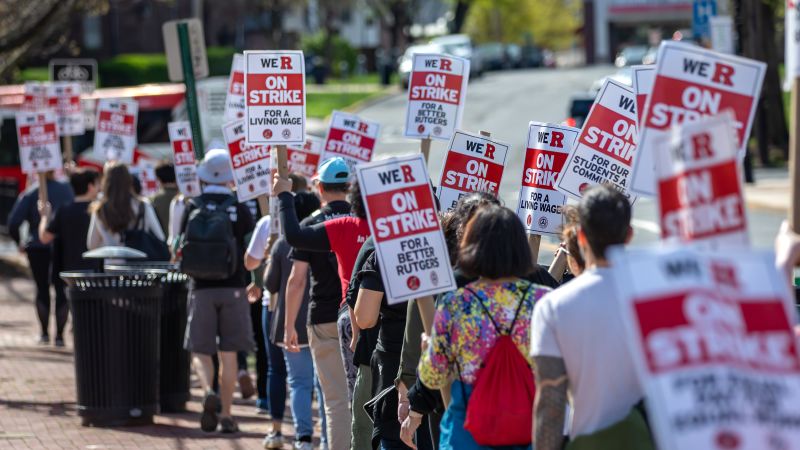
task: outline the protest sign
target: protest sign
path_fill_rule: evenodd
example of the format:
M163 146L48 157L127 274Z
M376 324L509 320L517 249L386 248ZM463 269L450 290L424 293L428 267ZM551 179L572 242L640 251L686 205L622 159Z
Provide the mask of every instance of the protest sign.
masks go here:
M371 233L374 239L387 301L393 304L421 297L454 290L456 286L443 233L438 219L433 196L423 155L416 155L392 158L356 166L356 170L364 201Z
M408 103L405 132L405 137L450 139L460 126L463 115L469 74L470 60L449 55L437 54L414 54L408 90Z
M320 160L324 143L323 139L313 136L307 136L303 145L291 145L287 146L287 161L290 172L299 174L311 179L316 173Z
M659 449L741 450L800 449L800 361L792 326L797 323L793 298L788 289L788 282L775 268L772 252L727 248L724 254L683 247L657 249L612 249L611 260L618 299L629 347L645 397L648 415Z
M271 217L270 224L270 234L277 236L281 234L281 225L279 209L279 203L277 198L265 199L269 201L268 208L268 213ZM277 146L270 149L270 163L271 167L270 174L270 180L273 180L278 171L278 151Z
M304 56L302 51L245 51L245 116L246 138L248 144L303 144L305 137L305 123L306 109Z
M141 187L141 191L140 195L144 197L149 197L157 193L158 189L158 181L155 174L156 162L148 158L139 158L134 166L130 167L131 175L137 177Z
M62 168L62 157L59 142L56 115L49 109L37 112L17 112L16 117L17 136L20 155L21 170L25 173L39 173Z
M179 190L184 196L193 197L200 195L200 186L198 177L190 124L187 120L179 122L170 122L168 125L169 136L173 150L174 167L176 176L176 180Z
M82 111L82 106L80 97L82 89L81 84L76 82L54 82L47 85L47 94L49 106L56 112L60 136L73 136L85 134L85 121Z
M765 72L766 65L761 62L716 52L680 42L664 42L658 50L656 73L652 91L644 115L644 125L640 131L639 150L634 159L634 169L630 188L640 195L654 195L656 186L655 173L655 146L658 140L668 135L671 127L686 122L696 121L702 117L716 115L727 109L732 109L734 116L734 124L738 137L737 145L739 159L743 158Z
M244 202L262 195L268 195L271 189L270 152L270 146L265 145L249 144L245 143L245 125L243 120L237 120L223 126L223 134L229 151L231 164L234 174L234 181L236 185L237 195L240 202Z
M460 197L473 192L487 192L497 197L506 159L510 145L485 137L456 130L449 144L449 148L441 175L441 181L437 194L442 210L448 210L453 208Z
M784 54L785 58L784 65L784 83L783 87L785 91L791 90L794 80L800 76L800 2L793 0L786 0L785 5L785 21L784 25L785 31L785 41Z
M528 130L527 146L522 176L522 183L517 204L517 214L528 232L532 234L548 234L559 235L562 222L562 208L566 202L566 195L556 190L555 183L564 166L570 151L580 133L580 129L559 125L534 122L530 122Z
M683 125L675 129L673 138L661 145L669 147L658 149L657 160L659 207L662 238L694 243L707 248L717 248L748 245L747 223L736 154L737 144L731 116L724 114Z
M637 149L636 111L634 97L632 89L611 79L607 79L597 96L576 143L572 148L565 167L558 179L556 185L559 190L579 200L584 190L590 186L609 183L628 197L632 203L636 198L629 193L629 180L631 173L631 161Z
M734 22L732 16L716 16L710 18L711 43L712 49L720 53L735 54Z
M637 131L641 131L641 127L643 123L643 115L645 110L646 102L652 90L653 82L655 75L655 66L651 65L644 65L640 66L631 66L632 76L631 74L633 90L636 101L636 112L637 122L636 120Z
M21 111L40 111L50 108L48 100L48 92L47 84L38 82L26 82L24 85L24 89L23 102L21 106Z
M244 55L236 53L233 57L232 65L227 86L226 101L225 100L224 117L225 121L231 121L240 119L244 117L245 106L244 97Z
M134 150L137 144L137 129L138 103L134 100L108 99L102 99L98 101L96 127L94 141L94 156L100 160L119 161L128 165L133 164Z
M336 157L341 157L347 162L351 169L351 173L354 173L353 168L357 164L371 161L373 153L380 129L380 124L376 122L366 121L355 115L334 111L325 141L322 161Z

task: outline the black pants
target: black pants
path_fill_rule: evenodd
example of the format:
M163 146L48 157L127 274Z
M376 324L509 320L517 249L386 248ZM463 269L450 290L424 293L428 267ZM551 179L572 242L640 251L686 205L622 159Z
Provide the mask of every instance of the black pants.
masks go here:
M48 247L42 248L27 248L26 252L36 288L36 307L42 335L49 335L50 297L50 286L52 281L55 293L56 337L62 337L69 312L65 294L64 283L52 269L52 249Z

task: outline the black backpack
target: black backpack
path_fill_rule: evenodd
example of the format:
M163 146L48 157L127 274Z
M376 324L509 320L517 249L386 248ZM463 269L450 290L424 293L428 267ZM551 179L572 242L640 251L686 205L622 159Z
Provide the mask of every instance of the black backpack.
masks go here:
M171 256L167 244L149 231L145 230L144 222L145 208L144 203L141 203L139 209L136 222L133 228L123 232L121 238L123 245L144 252L147 256L147 260L152 261L169 261Z
M198 197L190 200L190 210L184 224L179 249L181 257L180 267L182 272L196 279L207 280L224 280L233 276L237 268L237 246L232 223L228 213L228 208L235 204L236 199L231 196L219 204L211 202L206 203Z

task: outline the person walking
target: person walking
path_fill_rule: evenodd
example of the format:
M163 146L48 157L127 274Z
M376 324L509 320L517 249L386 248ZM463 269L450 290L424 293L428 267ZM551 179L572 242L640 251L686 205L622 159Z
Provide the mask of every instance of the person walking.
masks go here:
M153 208L149 202L135 194L133 190L133 178L125 165L120 163L111 163L105 167L102 185L102 196L91 204L90 208L91 214L89 229L86 239L87 248L91 250L104 246L118 246L126 244L125 239L126 232L138 229L145 233L150 233L154 238L163 242L165 238Z
M437 305L430 342L423 353L419 368L419 378L424 385L433 389L443 389L453 375L456 379L452 386L450 403L441 423L440 450L489 449L478 444L472 434L464 428L470 399L481 369L501 337L509 337L516 352L530 364L528 353L530 319L534 309L534 303L550 289L525 280L533 270L531 254L522 224L514 213L506 208L491 205L479 209L467 224L458 250L458 266L466 275L477 279L456 291L446 294ZM510 408L516 405L502 404L501 408ZM516 407L530 408L530 403ZM531 448L528 444L515 448ZM529 366L525 372L532 377ZM520 402L528 402L526 398L520 398ZM506 389L516 386L500 386Z
M39 191L41 185L23 192L16 201L9 215L7 224L10 236L22 252L26 254L36 288L36 310L40 325L40 333L39 344L46 344L50 343L49 324L51 305L50 284L54 283L57 331L56 329L56 345L63 346L63 336L58 328L59 316L65 320L68 307L63 285L57 282L58 274L53 268L53 250L52 245L41 243L38 232L40 217L38 205ZM54 180L54 172L50 171L45 174L47 194L52 210L71 203L75 197L71 189L67 184ZM27 223L30 231L28 236L24 240L20 233L20 228L23 223Z
M585 191L578 205L578 220L577 239L586 267L582 274L543 298L534 311L531 327L530 354L534 361L538 400L535 407L535 427L533 434L537 450L555 450L563 448L565 411L568 400L573 414L569 430L570 438L590 434L608 427L625 418L643 397L627 342L612 271L606 258L606 252L610 246L627 244L632 236L630 204L625 196L609 186L596 186Z
M201 429L206 432L216 431L218 424L222 433L238 432L238 426L230 414L237 375L236 351L251 351L255 346L246 289L249 276L242 261L245 250L245 236L253 230L255 224L248 207L237 202L229 186L233 178L228 152L221 149L212 149L206 153L197 170L203 194L188 201L183 217L178 248L181 270L192 277L189 295L189 314L184 348L192 353L195 369L205 394L200 421ZM213 391L214 366L212 360L213 354L217 354L220 362L219 393Z
M299 352L299 336L296 325L298 315L307 286L309 286L309 299L307 329L310 349L323 395L325 410L328 444L332 450L348 449L350 445L350 432L351 416L348 395L348 380L340 348L340 340L337 322L342 295L336 255L330 251L310 251L293 246L289 256L292 261L292 267L286 289L286 313L284 321L284 344L288 352ZM321 164L315 186L322 203L322 208L299 223L299 227L320 226L327 221L350 215L351 205L346 201L350 174L347 164L340 158L333 158ZM284 226L284 216L291 216L293 224L298 224L294 209L294 200L288 192L291 187L289 182L285 180L284 189L272 192L287 192L279 195L282 207L291 207L285 212L281 210L281 221Z
M287 351L283 340L286 303L286 289L292 266L289 256L291 248L282 235L274 243L270 251L269 261L265 274L265 284L264 301L268 303L271 293L277 297L273 310L269 311L265 305L263 326L264 332L263 339L267 343L270 359L269 383L270 387L270 411L273 421L273 428L263 441L265 449L274 449L283 448L283 439L281 425L286 394L285 388L288 374L290 405L293 417L295 433L294 450L311 450L313 434L312 397L314 385L314 369L306 329L308 302L308 290L306 290L301 307L295 321L295 327L298 331L298 352ZM258 227L248 248L247 263L249 268L253 267L261 254L261 260L267 247L269 231ZM298 219L303 220L320 207L320 201L314 194L307 192L295 193L294 200ZM283 367L283 371L273 369L273 366Z
M155 169L155 175L159 184L159 188L157 192L151 196L150 201L154 208L159 222L162 228L163 234L168 234L169 230L170 206L171 201L179 194L176 178L174 164L167 162L161 162Z
M90 220L89 207L92 201L96 198L99 191L99 174L96 170L76 169L69 174L70 185L75 196L74 202L60 207L53 212L49 202L43 205L39 203L40 222L38 232L40 242L45 245L53 243L53 280L57 291L65 289L64 281L56 275L63 271L88 270L96 268L96 263L83 258L83 253L87 251L86 242ZM68 304L64 303L60 306L57 302L56 309L56 329L55 346L64 346L63 331L69 313Z

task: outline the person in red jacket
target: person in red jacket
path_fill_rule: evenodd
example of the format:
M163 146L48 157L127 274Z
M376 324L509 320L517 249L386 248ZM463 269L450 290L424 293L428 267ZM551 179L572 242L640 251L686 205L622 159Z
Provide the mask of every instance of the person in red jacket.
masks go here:
M357 372L353 362L353 348L358 332L352 310L345 304L345 299L356 258L362 245L370 235L370 231L358 183L351 183L347 199L351 206L351 215L332 219L311 225L301 226L295 213L293 197L291 193L292 181L287 178L282 178L276 175L273 186L273 195L277 196L279 202L280 218L286 241L294 248L302 251L333 252L336 257L339 277L342 289L342 296L337 324L340 343L340 348L348 383L348 395L351 403ZM326 172L338 172L345 181L350 176L347 164L340 158L334 158L323 163ZM331 442L331 449L336 447L334 438ZM286 342L287 347L293 343ZM325 368L317 366L320 371Z

